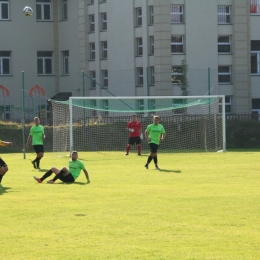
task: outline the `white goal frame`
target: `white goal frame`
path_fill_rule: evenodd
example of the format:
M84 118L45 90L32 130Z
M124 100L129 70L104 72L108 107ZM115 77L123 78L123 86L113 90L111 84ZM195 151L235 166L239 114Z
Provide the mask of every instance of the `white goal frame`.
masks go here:
M222 142L223 152L226 152L226 126L225 105L225 95L206 95L202 96L141 96L121 97L70 97L69 100L69 111L70 117L69 116L70 125L69 123L70 141L70 151L74 150L73 149L73 100L107 100L138 100L143 99L141 100L162 99L196 99L201 100L199 99L214 98L221 99L222 101L221 103L222 109L221 108L222 113L222 128L223 138Z

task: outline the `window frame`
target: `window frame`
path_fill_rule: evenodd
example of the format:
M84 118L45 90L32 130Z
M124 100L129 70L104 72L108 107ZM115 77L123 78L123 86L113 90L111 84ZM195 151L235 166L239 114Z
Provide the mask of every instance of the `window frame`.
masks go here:
M68 19L68 1L66 0L62 0L62 4L61 2L62 6L62 17L61 17L63 21L69 20Z
M183 74L182 66L180 65L173 65L172 68L171 76L172 78L172 85L178 85L182 84L182 80Z
M260 0L251 0L250 3L250 15L254 16L256 15L260 15Z
M108 87L108 70L103 70L101 71L102 77L102 87L107 89Z
M251 40L251 75L260 75L260 40ZM254 70L253 72L253 68L255 68ZM253 58L254 57L256 58Z
M219 65L218 68L218 84L232 84L232 66L230 65ZM229 77L229 80L228 81L224 80L220 80L220 77L224 79L224 77ZM228 69L228 71L224 71L220 72L220 68L225 69L229 68Z
M171 54L184 54L184 35L172 35L171 38ZM180 41L173 41L173 38L179 38L182 40ZM173 51L173 49L175 46L176 51ZM181 51L178 51L179 50Z
M107 41L102 41L101 44L101 51L102 59L106 60L107 59L108 49L107 45Z
M52 11L52 5L51 0L48 2L41 2L40 0L36 0L36 20L39 21L51 21L52 19L52 14L51 9ZM44 17L48 14L46 14L47 10L45 10L45 7L49 7L49 18ZM40 13L39 12L39 6L40 8ZM40 15L40 19L39 17L39 13Z
M217 10L217 20L218 24L231 24L231 14L232 16L231 10L232 10L230 5L218 5ZM228 12L227 10L228 8Z
M231 54L232 46L232 40L231 35L218 35L218 54ZM228 42L224 41L220 41L220 38L227 38L228 36ZM224 52L225 48L224 46L229 46L229 50L225 51ZM223 50L222 51L220 50L221 48L221 46Z
M0 51L0 76L5 76L12 75L11 72L11 51ZM8 61L8 73L5 73L5 65L6 67L5 61ZM7 54L4 54L5 53Z
M153 6L149 6L149 24L150 26L154 25L154 13Z
M171 5L170 10L171 20L171 24L183 24L184 22L184 5L172 4ZM180 10L177 10L178 9Z
M91 42L90 44L89 42L90 56L90 60L95 60L96 58L95 51L96 53L95 48L96 50L95 46L95 42Z
M137 69L137 86L139 87L143 87L144 85L144 72L143 67L139 67L135 68Z
M142 9L143 8L140 7L136 8L136 12L135 10L136 16L136 25L137 27L141 27L142 25Z
M107 31L107 13L105 12L106 13L101 13L101 31Z
M138 37L137 39L136 37L137 51L137 56L143 56L143 41L142 37Z
M10 14L9 1L2 1L0 0L0 20L7 21L5 20L10 20ZM3 10L3 5L7 5L7 18L3 18L3 14L5 10Z
M69 75L69 52L68 50L66 51L62 51L63 63L63 75Z
M152 56L154 56L154 36L149 36L149 54Z
M91 80L90 89L96 89L96 71L92 71L88 72L90 73Z
M53 75L53 51L37 51L37 75L44 76L48 76ZM42 64L42 73L38 70L40 69L39 67L40 63L39 65L40 60ZM51 54L50 56L44 55L46 56L41 56L38 54L43 53L47 54L47 53ZM50 73L47 72L47 70L50 70ZM48 65L48 61L50 60L50 62ZM47 67L50 66L50 68Z
M93 14L91 15L89 15L89 33L94 33L95 31L95 15Z
M150 66L150 85L153 86L155 85L155 77L154 70L154 66Z

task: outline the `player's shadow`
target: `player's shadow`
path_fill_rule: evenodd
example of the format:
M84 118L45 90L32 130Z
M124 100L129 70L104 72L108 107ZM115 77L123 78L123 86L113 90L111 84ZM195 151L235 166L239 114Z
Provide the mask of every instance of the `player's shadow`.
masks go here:
M159 172L170 172L177 173L181 173L181 170L170 170L164 169L160 169Z
M8 190L12 189L9 187L1 187L0 190L0 195L3 195L4 193L8 193Z
M39 172L46 172L50 169L38 169Z
M76 185L74 184L79 185L88 185L88 183L84 182L75 182L71 183L57 182L56 184L55 182L55 186L57 184L70 185Z

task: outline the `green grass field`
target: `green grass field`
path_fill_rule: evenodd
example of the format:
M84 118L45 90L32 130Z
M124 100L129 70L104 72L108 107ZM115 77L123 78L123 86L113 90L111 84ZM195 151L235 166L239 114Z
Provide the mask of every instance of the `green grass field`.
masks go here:
M8 163L9 170L2 182L4 188L0 189L0 206L1 233L0 259L141 259L156 259L241 260L260 259L260 152L240 151L242 152L158 154L161 171L156 171L152 162L148 171L144 167L148 155L138 156L133 152L126 158L122 152L79 153L79 159L83 160L90 175L91 183L87 185L83 171L75 184L63 184L58 181L53 185L45 183L39 184L33 179L33 175L40 176L52 166L60 167L67 166L68 157L64 154L46 153L41 163L42 170L34 170L29 160L35 158L34 154L29 152L23 160L23 154L5 154L1 157Z

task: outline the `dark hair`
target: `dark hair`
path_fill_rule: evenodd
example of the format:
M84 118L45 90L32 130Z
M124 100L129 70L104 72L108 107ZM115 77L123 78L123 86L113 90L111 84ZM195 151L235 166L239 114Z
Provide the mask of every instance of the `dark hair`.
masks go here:
M71 154L78 153L77 151L72 151Z

